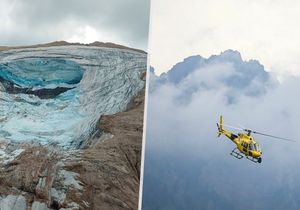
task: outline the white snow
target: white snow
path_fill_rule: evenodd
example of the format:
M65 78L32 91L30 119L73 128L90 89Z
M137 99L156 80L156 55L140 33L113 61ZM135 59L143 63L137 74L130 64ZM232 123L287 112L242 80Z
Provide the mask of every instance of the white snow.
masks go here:
M22 153L22 152L26 150L22 149L19 149L15 150L9 154L7 154L4 150L0 149L0 163L2 162L3 164L7 164L9 162L13 161L15 158L16 157Z
M75 178L80 175L79 174L71 171L61 170L58 172L58 178L63 185L64 186L68 186L72 185L76 188L79 189L83 189L83 188L80 184L80 182L75 179Z

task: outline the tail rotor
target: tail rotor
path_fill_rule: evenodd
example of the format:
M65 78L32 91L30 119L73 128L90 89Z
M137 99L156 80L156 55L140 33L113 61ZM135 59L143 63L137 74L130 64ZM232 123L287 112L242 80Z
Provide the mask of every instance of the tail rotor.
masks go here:
M218 137L220 137L222 133L223 129L223 117L221 114L220 119L220 126L217 122L218 132Z

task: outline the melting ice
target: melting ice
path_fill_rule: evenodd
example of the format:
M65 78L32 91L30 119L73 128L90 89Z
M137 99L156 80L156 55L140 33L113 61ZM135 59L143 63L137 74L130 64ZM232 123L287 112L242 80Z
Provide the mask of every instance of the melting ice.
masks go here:
M65 148L76 148L91 135L100 116L104 114L113 114L124 110L131 97L137 94L146 85L140 78L141 74L146 71L146 55L135 51L95 47L68 46L62 47L41 48L7 51L0 53L0 139L6 139L10 141L22 142L35 140L43 144L57 142Z

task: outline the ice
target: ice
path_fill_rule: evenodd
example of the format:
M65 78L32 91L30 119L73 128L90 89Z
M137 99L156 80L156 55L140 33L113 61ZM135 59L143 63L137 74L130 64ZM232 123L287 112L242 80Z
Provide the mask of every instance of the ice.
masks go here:
M135 51L97 47L73 46L65 46L63 47L37 48L31 49L5 51L0 53L0 76L6 80L21 88L34 90L53 89L60 87L74 88L62 93L61 93L54 98L42 99L37 96L23 93L15 94L9 93L4 90L5 84L0 84L0 138L4 138L16 142L21 142L35 140L44 145L53 142L57 142L63 147L67 149L80 147L81 143L86 140L95 131L95 126L101 115L106 114L113 114L124 110L131 97L135 95L145 86L145 82L140 79L141 74L146 71L146 55Z
M13 161L15 158L16 157L22 153L22 152L26 150L22 149L18 149L14 151L9 154L7 154L4 150L0 149L0 159L1 159L0 163L7 164L9 162Z
M77 84L81 79L83 75L85 70L81 67L75 62L66 60L59 59L45 58L32 58L24 60L18 60L10 62L0 63L0 77L1 77L23 88L49 85L70 84Z

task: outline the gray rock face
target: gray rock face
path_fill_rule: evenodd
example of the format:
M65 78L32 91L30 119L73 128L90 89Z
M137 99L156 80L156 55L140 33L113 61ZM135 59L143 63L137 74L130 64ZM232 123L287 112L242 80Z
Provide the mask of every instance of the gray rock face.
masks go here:
M217 55L213 55L206 59L198 55L185 58L182 62L175 64L167 73L163 73L160 77L156 77L154 74L150 73L149 92L153 92L161 86L159 85L167 84L179 86L183 89L181 98L186 97L188 102L191 95L200 90L206 91L215 89L221 86L226 86L228 90L225 93L228 103L228 104L232 104L239 100L239 98L243 95L254 97L263 96L266 92L267 88L278 83L274 80L269 73L264 70L264 66L262 65L256 60L243 61L240 53L232 50L227 50ZM211 75L216 75L213 80Z

